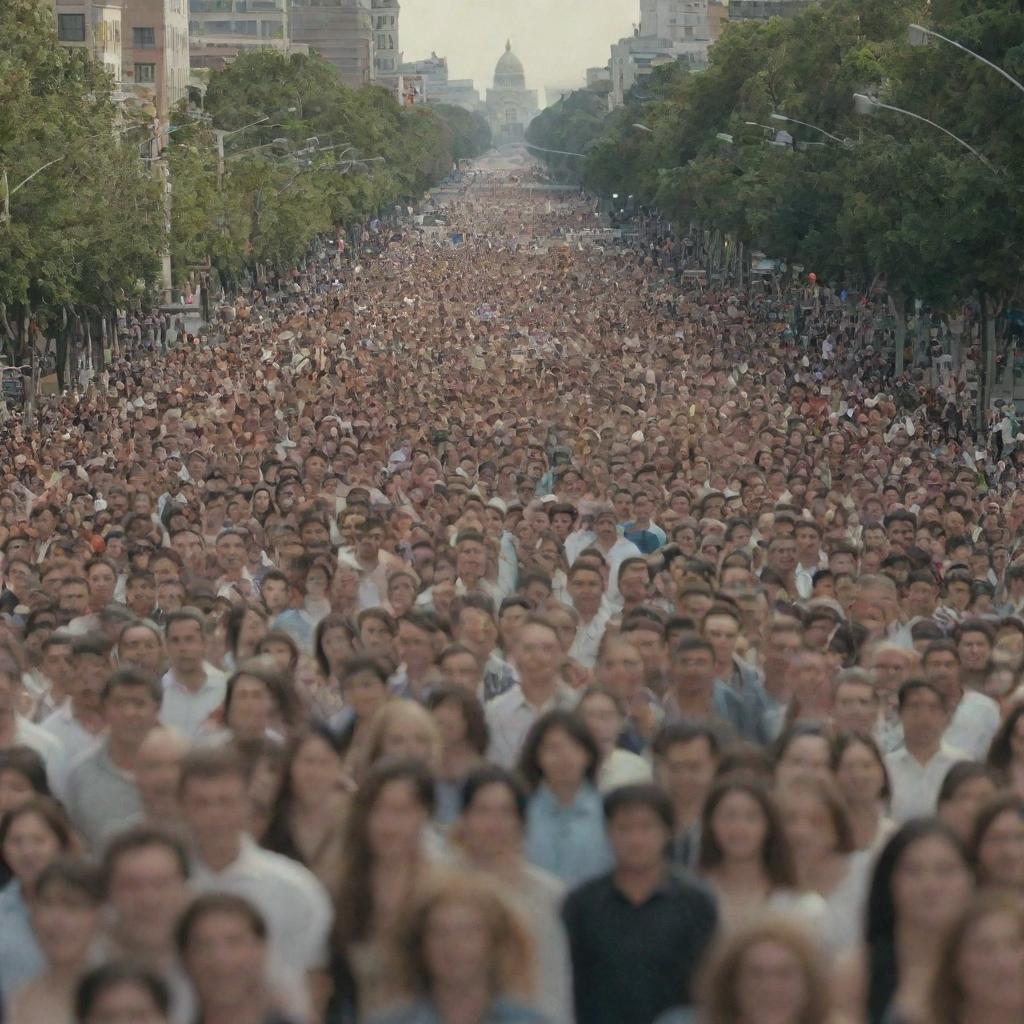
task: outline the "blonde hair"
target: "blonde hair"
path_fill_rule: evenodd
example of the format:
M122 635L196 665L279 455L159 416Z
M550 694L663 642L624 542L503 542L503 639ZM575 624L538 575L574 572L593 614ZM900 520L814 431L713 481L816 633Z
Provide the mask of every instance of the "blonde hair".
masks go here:
M412 723L429 736L430 754L425 766L433 772L441 766L443 747L442 738L435 719L422 705L410 699L398 698L386 702L373 716L367 726L363 772L367 771L386 754L385 745L387 733L394 724L404 720Z
M520 914L485 875L471 872L453 873L438 873L418 894L398 930L393 951L396 973L407 993L414 998L430 994L433 981L425 953L425 940L431 916L442 905L454 903L468 905L477 911L485 924L490 957L488 983L494 996L509 995L528 1001L533 998L533 966L535 959L533 936Z
M794 954L800 963L806 992L804 1003L794 1024L822 1024L831 1018L827 968L822 955L805 928L787 919L771 915L762 917L732 934L716 948L703 974L701 988L705 1009L704 1024L733 1024L742 1017L737 997L738 979L747 956L754 947L763 943L774 943L784 947Z

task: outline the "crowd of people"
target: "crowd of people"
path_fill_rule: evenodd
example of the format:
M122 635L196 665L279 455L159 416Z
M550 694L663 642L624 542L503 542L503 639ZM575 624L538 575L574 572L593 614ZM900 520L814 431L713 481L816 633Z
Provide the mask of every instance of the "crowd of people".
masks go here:
M891 392L865 315L845 297L814 285L802 291L800 328L780 320L767 298L690 284L644 247L567 243L601 222L587 197L548 194L499 173L481 173L443 209L458 244L407 228L382 236L374 259L322 254L278 296L241 300L226 324L111 364L82 392L43 401L30 430L16 414L6 421L0 497L0 1003L6 1024L1001 1024L1024 1020L1024 499L1015 492L1020 451L970 447L936 381L921 381L921 402Z

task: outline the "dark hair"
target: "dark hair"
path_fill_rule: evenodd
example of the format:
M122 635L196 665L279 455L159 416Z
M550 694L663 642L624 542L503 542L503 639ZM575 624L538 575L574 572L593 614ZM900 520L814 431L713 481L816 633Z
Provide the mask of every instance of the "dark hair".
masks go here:
M1013 761L1012 746L1012 740L1017 724L1024 715L1024 703L1018 703L1009 712L992 739L988 752L987 761L988 766L998 772L1002 780L1006 782Z
M968 633L980 633L985 636L988 641L990 647L994 645L995 641L995 630L991 624L979 618L973 618L960 623L955 629L953 633L953 638L955 642L959 643L963 636Z
M352 943L366 938L371 925L374 907L374 893L370 881L375 858L369 839L369 822L377 802L386 787L395 782L406 782L412 787L416 801L429 817L433 812L435 804L434 780L428 768L420 761L411 759L395 760L386 759L374 763L354 797L345 826L345 850L342 880L335 909L335 946L344 956Z
M72 826L61 806L49 796L36 796L20 807L8 811L0 820L0 866L9 876L14 874L3 853L3 847L13 826L20 818L34 815L42 820L57 840L61 852L67 854L76 846Z
M184 957L189 945L194 931L205 917L220 914L235 916L245 921L256 938L265 943L268 934L267 925L263 914L248 900L236 894L223 891L211 891L198 896L191 902L178 922L175 939L179 956Z
M664 724L656 733L652 742L652 753L657 759L666 756L670 749L677 744L686 744L701 740L705 741L713 758L719 758L721 751L721 740L714 728L706 723L679 720Z
M606 795L603 802L604 818L610 824L620 811L631 808L642 807L649 809L657 816L671 834L675 828L675 815L672 803L666 792L658 785L651 783L636 783L616 787Z
M71 636L70 641L73 657L89 655L105 659L109 658L111 646L105 634L96 631L84 634Z
M91 905L98 906L103 902L103 892L99 869L92 863L80 858L69 856L60 856L42 869L33 886L31 897L36 900L50 887L71 889L85 896Z
M333 629L342 629L348 634L351 646L355 650L358 637L356 632L347 618L339 612L329 614L318 623L314 632L314 654L317 662L325 678L330 678L330 667L326 656L324 652L323 641L325 633Z
M358 655L344 660L341 667L340 678L343 683L354 675L361 672L370 672L377 676L383 685L387 685L389 674L387 670L377 659L362 655Z
M268 617L264 606L253 601L234 604L231 608L225 620L225 638L228 649L232 656L237 657L237 647L240 637L241 630L246 616L250 612L258 616L265 624Z
M898 707L901 712L912 693L923 691L928 691L937 697L943 710L948 710L948 701L945 693L934 684L924 679L918 678L913 678L904 682L899 688L897 694Z
M426 700L426 707L431 712L445 704L456 704L466 725L466 740L474 751L482 756L486 753L489 741L489 732L483 707L477 697L462 687L450 685L442 685L432 690Z
M227 725L234 694L238 680L243 675L252 677L260 681L275 704L282 720L289 729L294 726L298 717L297 699L289 683L288 677L264 655L243 660L228 678L222 707L224 721Z
M209 629L206 617L200 609L192 606L185 606L168 614L164 623L164 636L168 637L172 625L181 621L189 621L198 623L204 637Z
M922 665L927 662L928 658L935 653L945 652L953 654L959 664L961 659L957 645L951 640L943 638L934 640L927 645L921 656Z
M931 838L943 839L961 859L966 870L971 870L963 844L949 826L936 818L920 818L908 821L898 829L884 846L875 864L868 893L865 920L865 938L868 949L869 986L868 999L868 1020L875 1023L883 1019L899 984L899 967L896 957L895 939L897 926L897 914L892 888L893 876L907 851L918 842Z
M465 609L474 608L483 612L493 621L496 617L494 603L488 595L475 592L470 592L454 598L451 605L449 620L450 624L453 629L457 628L462 613Z
M375 619L380 622L385 626L392 637L396 635L397 629L397 625L394 618L383 608L379 606L364 608L364 609L358 613L356 620L357 629L360 633L364 622L370 619Z
M834 738L831 750L830 765L833 775L837 772L845 754L851 747L858 746L866 748L871 754L882 771L883 777L883 782L880 796L887 802L891 796L891 782L884 757L876 741L871 735L861 732L849 731L841 734Z
M22 776L29 784L35 795L47 797L51 796L44 759L36 750L23 745L16 745L0 751L0 775L6 772L14 772Z
M766 821L766 832L762 850L762 864L773 886L793 889L796 885L796 875L791 852L777 807L768 788L755 776L737 773L720 779L713 784L703 808L701 820L701 840L698 863L702 872L722 864L724 854L714 834L712 825L715 812L724 799L734 792L744 793L758 804Z
M710 655L713 662L715 658L715 651L713 645L701 636L695 634L684 636L678 640L672 650L673 656L677 657L682 654L697 651L704 651Z
M995 881L984 876L979 858L980 849L988 830L1000 816L1006 813L1014 813L1019 818L1024 819L1024 798L1015 793L1004 793L996 795L978 810L967 846L969 860L977 876L978 885L983 885Z
M183 840L171 830L156 825L140 824L118 833L112 837L104 850L101 865L101 880L104 893L109 897L111 880L121 858L137 851L153 848L160 848L168 852L175 861L183 879L187 879L190 874L189 851Z
M247 785L248 773L245 761L238 750L231 746L197 747L189 751L183 760L178 790L179 795L183 795L192 779L205 780L219 779L227 776L235 776Z
M937 807L953 799L960 787L969 782L981 778L988 779L996 789L997 781L990 766L974 761L958 761L948 769L942 781L937 799Z
M282 629L269 629L257 644L255 651L256 656L262 656L266 655L265 647L270 644L275 643L283 644L289 648L289 664L288 673L294 673L300 657L300 650L295 640L289 633Z
M832 745L828 733L823 725L811 722L797 722L788 726L778 737L772 746L771 751L773 763L776 767L788 751L789 747L798 739L809 737L822 739L828 747Z
M109 700L114 690L118 688L144 688L152 701L159 707L162 701L163 693L160 681L147 673L133 667L125 667L115 671L104 681L101 692L101 703L106 704Z
M487 765L474 770L466 777L461 790L461 811L463 815L469 809L479 791L493 785L504 786L513 796L517 815L521 824L525 826L528 797L526 790L517 775L497 765Z
M524 741L520 756L519 771L531 791L536 790L544 780L539 761L539 750L549 732L560 729L587 753L588 760L585 770L585 779L592 783L595 779L600 760L600 754L596 741L583 719L573 710L555 709L545 713L533 723Z
M83 976L77 987L74 1003L76 1020L84 1024L101 998L110 990L125 985L134 985L147 993L158 1012L165 1017L169 1013L171 1004L170 991L162 976L154 970L131 961L115 961L105 963L91 970Z

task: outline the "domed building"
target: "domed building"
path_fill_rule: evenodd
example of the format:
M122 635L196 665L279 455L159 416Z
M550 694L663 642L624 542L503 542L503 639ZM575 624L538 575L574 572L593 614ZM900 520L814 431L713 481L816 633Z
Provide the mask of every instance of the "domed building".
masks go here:
M521 62L512 51L511 42L507 41L504 53L496 65L493 88L487 90L486 115L492 129L495 147L522 141L529 123L539 113L537 92L526 88L525 72Z

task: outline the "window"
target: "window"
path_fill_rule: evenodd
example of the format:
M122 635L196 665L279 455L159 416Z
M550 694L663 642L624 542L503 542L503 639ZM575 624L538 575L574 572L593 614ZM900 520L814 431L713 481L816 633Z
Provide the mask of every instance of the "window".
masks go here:
M155 83L156 79L156 65L152 63L136 63L134 66L134 79L136 83L144 84L147 83Z
M57 14L58 39L63 42L85 42L85 14Z
M151 48L155 48L156 44L155 31L154 27L133 27L133 47L141 49Z

